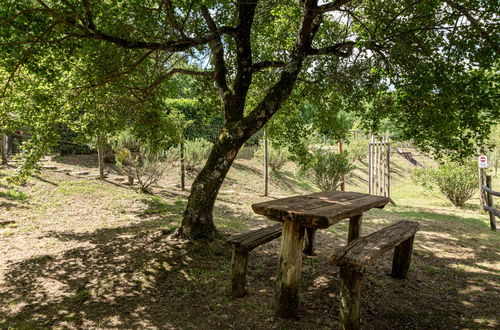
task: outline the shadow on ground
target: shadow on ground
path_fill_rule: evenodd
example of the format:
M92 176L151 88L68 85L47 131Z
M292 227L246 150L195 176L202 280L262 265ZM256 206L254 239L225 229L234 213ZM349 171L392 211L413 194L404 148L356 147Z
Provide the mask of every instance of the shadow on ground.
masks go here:
M230 276L230 249L222 240L189 242L178 240L163 234L160 228L173 228L178 223L179 213L186 206L183 200L167 203L158 198L147 201L147 209L141 213L143 221L134 225L85 233L61 232L49 232L47 236L64 242L77 241L82 244L59 255L37 256L8 266L4 272L5 284L0 290L0 328L46 328L50 327L103 328L176 328L185 329L208 328L269 329L273 328L300 329L338 328L338 270L328 265L327 258L333 249L345 243L346 227L344 223L334 230L318 232L318 256L304 258L301 288L301 310L298 320L284 321L274 318L272 310L273 284L277 261L278 239L250 253L248 284L250 295L246 298L234 300L228 297L228 284ZM402 328L411 329L463 327L470 328L495 327L498 310L498 272L489 265L498 262L498 250L477 238L434 226L432 215L428 214L419 219L423 227L417 236L410 277L405 280L394 280L387 276L392 256L388 255L366 275L363 292L362 323L368 329ZM410 214L379 211L366 216L364 233L370 232ZM241 215L219 207L216 214L225 214L229 222L241 220Z

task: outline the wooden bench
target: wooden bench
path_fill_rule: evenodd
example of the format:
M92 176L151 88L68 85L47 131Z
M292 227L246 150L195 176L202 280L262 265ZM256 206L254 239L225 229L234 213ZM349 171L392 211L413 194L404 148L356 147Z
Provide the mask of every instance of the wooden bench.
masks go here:
M336 249L330 259L331 264L339 266L341 279L340 286L340 311L341 329L360 329L360 316L359 311L360 305L361 287L363 275L367 268L377 259L385 253L394 248L394 252L391 276L397 278L406 278L410 264L414 237L419 227L418 222L406 221L401 221L369 235L354 240L346 246Z
M248 253L257 247L273 240L281 236L282 228L282 224L272 226L248 232L231 237L228 241L233 247L232 260L231 264L232 270L231 269L232 292L233 297L242 297L246 295L247 291L245 287L248 258Z

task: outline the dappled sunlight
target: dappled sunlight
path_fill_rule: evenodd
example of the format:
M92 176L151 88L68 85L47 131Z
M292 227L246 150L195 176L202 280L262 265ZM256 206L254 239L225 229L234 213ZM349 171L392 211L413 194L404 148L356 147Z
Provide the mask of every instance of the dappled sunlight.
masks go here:
M234 327L243 328L250 323L259 328L338 328L339 280L338 268L329 264L328 259L335 248L345 245L349 223L347 219L317 233L316 256L303 258L299 320L287 321L275 319L273 311L274 291L280 243L277 239L253 250L249 257L247 279L248 297L232 300L229 295L231 249L222 239L214 242L189 242L169 236L181 221L188 193L162 187L155 196L142 195L132 188L56 175L50 178L58 187L41 181L30 187L29 215L13 208L8 212L17 220L16 226L0 228L2 239L0 253L4 261L0 266L0 327L7 325L16 328L159 328L196 328L202 322L208 328ZM419 221L421 229L416 235L411 267L407 280L394 280L388 274L391 268L392 254L388 253L368 269L363 285L363 323L370 329L380 329L395 325L402 328L444 328L452 322L462 328L495 327L497 311L493 305L499 291L499 237L484 226L486 217L471 210L456 214L444 207L435 213L432 208L418 208L388 205L384 210L373 209L363 215L362 236L402 220ZM273 199L257 195L259 185L249 187L228 185L218 199L214 211L214 220L222 237L277 224L252 212L250 204ZM253 175L251 169L240 169L232 175ZM293 193L277 190L275 196ZM109 190L109 194L98 194L99 189ZM78 208L78 201L86 203L86 207ZM70 185L75 179L78 183L74 188ZM344 205L352 202L340 200ZM316 198L325 200L319 193Z

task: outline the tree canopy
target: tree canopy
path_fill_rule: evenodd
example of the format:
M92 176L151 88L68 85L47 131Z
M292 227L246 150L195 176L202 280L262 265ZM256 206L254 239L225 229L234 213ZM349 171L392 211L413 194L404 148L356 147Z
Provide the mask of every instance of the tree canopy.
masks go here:
M224 122L206 165L195 180L180 232L185 237L212 237L215 230L212 220L212 209L218 190L240 147L282 108L316 103L315 111L324 111L318 118L334 118L339 110L357 113L367 128L376 129L382 119L390 118L406 138L410 138L417 144L439 152L471 153L478 142L486 138L492 123L499 117L498 96L498 4L494 1L473 0L361 1L337 0L329 1L307 0L252 1L136 0L121 1L63 0L5 0L0 5L0 44L3 55L0 64L6 74L2 91L3 98L17 100L18 111L36 119L42 112L46 124L59 120L75 120L70 116L59 116L62 108L79 117L96 110L97 116L113 114L137 119L135 123L147 135L159 121L154 109L161 108L163 98L187 93L204 98L223 112ZM178 87L187 75L192 83L189 92ZM25 92L35 88L37 93Z

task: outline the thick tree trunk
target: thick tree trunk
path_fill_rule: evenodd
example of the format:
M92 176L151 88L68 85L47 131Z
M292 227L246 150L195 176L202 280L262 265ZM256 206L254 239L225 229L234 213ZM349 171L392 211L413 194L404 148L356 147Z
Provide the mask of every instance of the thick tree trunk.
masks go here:
M216 229L213 220L213 209L218 192L238 152L245 140L242 135L235 132L231 132L224 128L216 142L215 142L208 159L205 165L194 181L191 188L191 192L181 225L177 233L179 237L190 239L214 238L216 234Z

